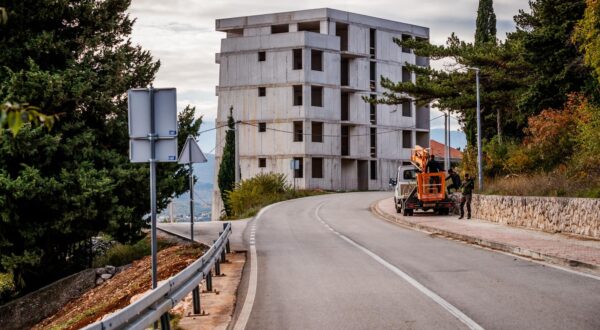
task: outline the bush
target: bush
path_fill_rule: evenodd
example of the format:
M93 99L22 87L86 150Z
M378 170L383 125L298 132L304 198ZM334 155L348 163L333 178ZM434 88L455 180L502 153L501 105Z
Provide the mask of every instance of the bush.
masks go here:
M583 180L574 178L567 173L565 165L550 173L539 173L520 175L510 175L503 177L497 177L486 182L484 194L522 196L538 196L561 197L577 197L600 198L600 180Z
M107 265L118 266L129 264L134 261L142 258L151 254L151 245L150 238L146 237L131 245L125 244L117 243L107 250L106 253L95 258L93 262L93 267L102 267ZM159 250L161 250L172 245L173 244L162 240L158 240L157 244Z
M13 275L10 273L0 273L0 305L6 301L10 300L10 299L16 292L16 287L14 283Z
M288 199L323 194L323 191L315 190L300 190L294 191L287 182L285 174L277 173L271 173L265 174L261 173L249 179L243 180L237 185L233 191L226 192L226 197L225 202L230 207L232 214L229 218L236 219L254 216L263 207L267 205Z

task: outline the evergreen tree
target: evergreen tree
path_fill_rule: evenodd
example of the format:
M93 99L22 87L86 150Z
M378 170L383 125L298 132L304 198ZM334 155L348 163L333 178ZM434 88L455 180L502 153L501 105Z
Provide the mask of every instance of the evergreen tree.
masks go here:
M476 46L486 43L491 42L496 43L496 16L494 12L493 5L493 0L480 0L478 9L476 22L475 43Z
M128 161L127 92L129 88L149 86L160 66L148 52L132 44L129 37L134 21L126 13L130 0L32 0L12 1L0 0L0 6L6 9L8 21L0 30L0 102L28 103L49 115L58 115L58 119L51 131L25 123L15 136L7 129L2 128L0 142L0 272L12 272L19 288L25 291L34 289L87 266L90 257L87 242L100 232L105 232L121 242L130 242L140 238L148 223L142 217L149 212L148 165L132 164ZM158 164L158 209L165 208L171 195L180 194L187 189L188 169L176 164ZM200 121L194 119L194 108L188 108L179 115L179 144L181 148L188 134L197 135Z
M227 216L232 215L231 207L227 202L227 192L232 191L235 187L235 143L235 122L232 113L234 107L230 107L230 113L228 117L228 129L226 133L225 144L222 155L218 176L218 185L220 190L221 198L222 198Z

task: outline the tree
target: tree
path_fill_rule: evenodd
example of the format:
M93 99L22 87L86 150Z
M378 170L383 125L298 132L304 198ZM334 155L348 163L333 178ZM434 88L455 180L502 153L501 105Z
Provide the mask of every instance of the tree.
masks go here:
M584 65L582 55L571 41L576 23L583 18L585 7L585 0L536 0L530 2L530 13L522 10L514 17L517 27L516 32L510 33L507 38L520 42L522 46L522 56L532 67L531 75L535 78L520 99L518 104L520 111L528 116L535 115L548 108L560 109L567 100L569 94L573 92L581 92L598 100L598 91L590 69Z
M234 107L230 107L230 113L228 117L228 129L226 133L225 143L224 147L218 175L218 184L220 191L221 197L224 203L225 211L228 217L232 215L232 209L228 202L227 194L235 188L235 147L235 122L232 113Z
M126 13L130 0L40 0L0 1L0 6L7 9L8 23L0 29L0 41L4 50L0 53L0 103L10 102L34 104L50 116L61 114L51 131L25 124L15 136L4 127L0 133L0 259L0 272L11 272L22 292L34 289L87 266L89 239L101 232L108 233L121 242L129 242L140 238L149 222L142 217L149 212L148 165L132 164L128 161L127 90L134 87L149 86L161 64L152 58L151 54L132 44L129 37L134 21ZM187 188L188 169L174 164L159 164L157 191L158 209L164 208L171 196L183 193ZM179 147L189 134L197 135L201 120L194 120L194 108L187 107L179 116Z
M573 40L584 55L585 63L595 70L596 78L600 80L600 1L596 0L586 0L587 5L582 19L578 21L575 28L575 32L573 36Z
M493 5L493 0L480 0L478 9L477 14L476 24L475 41L475 45L479 45L490 42L495 43L496 41L496 16L494 12Z

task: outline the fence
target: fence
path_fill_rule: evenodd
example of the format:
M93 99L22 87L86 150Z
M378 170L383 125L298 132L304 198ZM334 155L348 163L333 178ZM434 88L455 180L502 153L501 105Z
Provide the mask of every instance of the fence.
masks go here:
M231 223L225 223L219 237L203 256L179 273L149 292L137 301L118 311L107 316L102 320L87 326L85 330L139 329L143 329L160 320L163 330L169 330L167 312L171 309L189 293L193 291L193 307L195 315L200 313L199 286L202 280L206 279L208 291L212 291L212 269L214 265L216 275L220 275L220 263L225 261L226 253L230 252L229 239L231 232Z

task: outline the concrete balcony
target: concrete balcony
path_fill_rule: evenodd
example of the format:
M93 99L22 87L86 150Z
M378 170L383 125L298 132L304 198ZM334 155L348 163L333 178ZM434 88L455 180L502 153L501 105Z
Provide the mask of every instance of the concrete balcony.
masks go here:
M304 31L293 32L277 34L263 35L224 39L221 40L221 53L239 52L248 51L268 49L283 48L304 47L326 49L340 51L340 38L336 36Z

